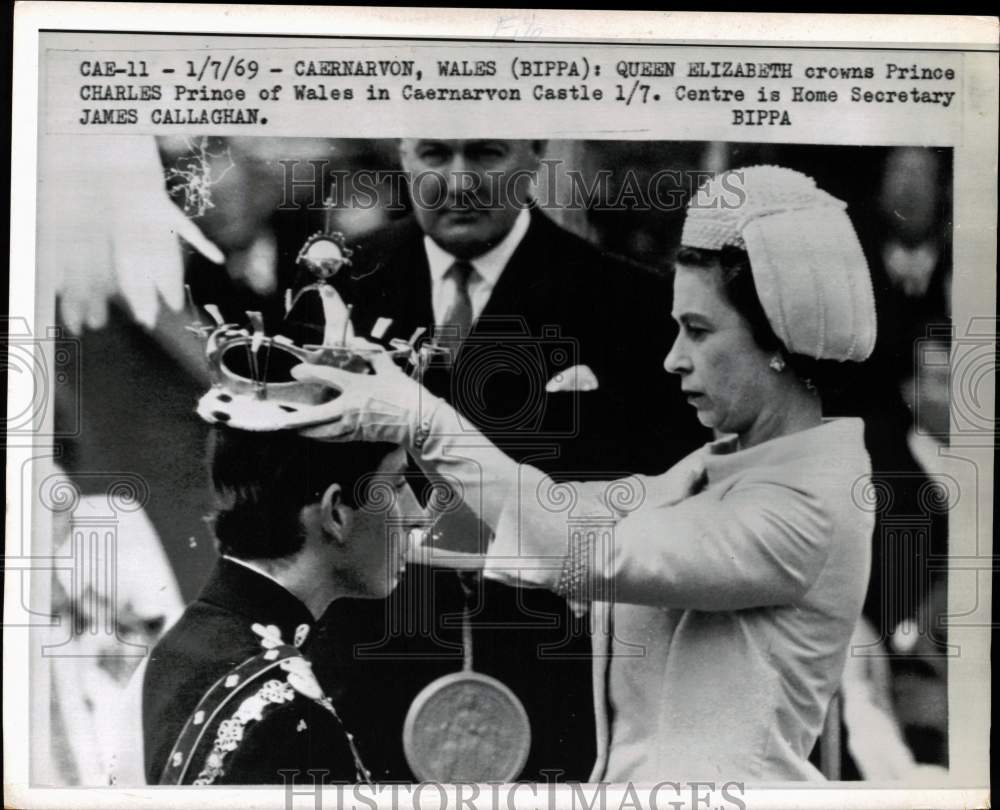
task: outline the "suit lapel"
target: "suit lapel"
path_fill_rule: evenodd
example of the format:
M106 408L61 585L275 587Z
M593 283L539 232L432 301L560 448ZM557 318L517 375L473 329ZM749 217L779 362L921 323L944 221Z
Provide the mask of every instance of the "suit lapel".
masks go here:
M536 333L540 324L535 322L542 302L547 310L551 310L551 297L555 282L551 272L551 240L545 235L551 226L542 214L532 210L530 225L521 242L515 250L499 278L484 309L472 330L472 334L514 331L523 332L522 324L526 323L529 332Z

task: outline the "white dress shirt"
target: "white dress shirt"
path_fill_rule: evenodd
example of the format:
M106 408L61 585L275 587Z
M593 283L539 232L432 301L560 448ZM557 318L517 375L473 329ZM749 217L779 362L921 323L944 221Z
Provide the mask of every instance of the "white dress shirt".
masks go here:
M487 252L467 261L474 268L468 279L468 290L472 306L473 321L481 315L500 276L514 252L526 234L530 223L530 212L526 209L522 209L509 232L500 242ZM436 325L442 325L449 301L454 297L447 285L455 283L450 277L446 279L445 274L458 259L443 249L430 237L425 235L424 244L430 270L432 285L432 303Z

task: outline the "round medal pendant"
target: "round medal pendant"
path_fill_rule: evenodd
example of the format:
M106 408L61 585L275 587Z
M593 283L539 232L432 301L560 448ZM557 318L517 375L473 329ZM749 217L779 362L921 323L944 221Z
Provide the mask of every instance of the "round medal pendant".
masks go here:
M438 678L420 692L411 705L404 724L403 737L405 754L412 771L419 780L445 783L466 782L508 782L518 778L526 762L531 744L531 729L526 711L514 693L495 678L471 671L462 671Z

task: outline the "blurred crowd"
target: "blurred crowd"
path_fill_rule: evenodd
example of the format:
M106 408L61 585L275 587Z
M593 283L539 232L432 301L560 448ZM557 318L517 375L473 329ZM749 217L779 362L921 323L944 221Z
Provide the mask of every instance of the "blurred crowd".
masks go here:
M47 210L44 163L40 193L39 272L59 274L59 322L81 340L79 375L57 400L57 423L80 418L80 435L56 447L63 467L85 496L96 485L87 472L126 469L144 478L150 491L139 533L119 527L119 601L131 591L121 578L142 570L121 560L152 559L142 536L158 537L166 580L179 596L157 615L142 614L144 638L155 638L180 604L196 595L215 553L203 517L209 512L202 461L205 429L192 415L193 404L207 383L199 342L183 329L191 316L179 307L186 281L198 303L216 303L224 313L278 312L295 275L295 258L305 239L320 228L343 231L349 243L406 213L408 201L392 177L398 159L392 139L158 138L152 164L141 156L117 170L114 159L130 150L94 152L106 164L98 193L77 164L79 198L64 189ZM869 593L837 709L843 779L904 778L920 765L947 766L947 653L945 629L948 515L940 496L927 497L942 469L939 449L948 443L952 199L952 154L947 149L606 141L552 141L545 152L553 168L541 174L537 196L552 219L608 250L669 274L688 197L704 173L766 162L798 169L846 203L872 270L879 321L877 350L858 376L844 382L837 410L864 418L874 477L876 522ZM674 171L675 206L651 205L622 187L625 182L642 185L666 166ZM49 779L84 784L93 771L79 745L65 744ZM86 660L66 657L53 663L53 706L67 693L67 667L82 671ZM99 716L102 697L88 697L89 704L52 715L65 725L90 711ZM69 617L80 611L56 582L55 610ZM106 266L98 285L76 277L85 263ZM112 696L128 673L117 672L91 691ZM386 172L379 182L352 189L360 170ZM340 205L353 191L363 191L373 205ZM59 521L56 545L70 541L72 521ZM574 182L591 190L583 205L572 205ZM176 233L186 240L182 253L171 256ZM160 281L144 292L135 275ZM118 213L103 222L93 213L110 208ZM66 728L52 738L72 739ZM321 204L334 191L334 205ZM180 219L197 224L193 232Z

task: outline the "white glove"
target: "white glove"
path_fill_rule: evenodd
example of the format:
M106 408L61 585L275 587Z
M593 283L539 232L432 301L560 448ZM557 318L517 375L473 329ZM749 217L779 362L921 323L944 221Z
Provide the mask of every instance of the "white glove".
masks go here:
M325 366L304 364L294 367L291 373L298 380L327 384L341 391L341 395L325 405L310 409L310 420L313 424L300 430L300 434L310 438L331 441L391 442L410 450L418 449L415 444L422 425L426 428L435 412L446 404L401 371L385 353L372 358L375 375L365 375Z

